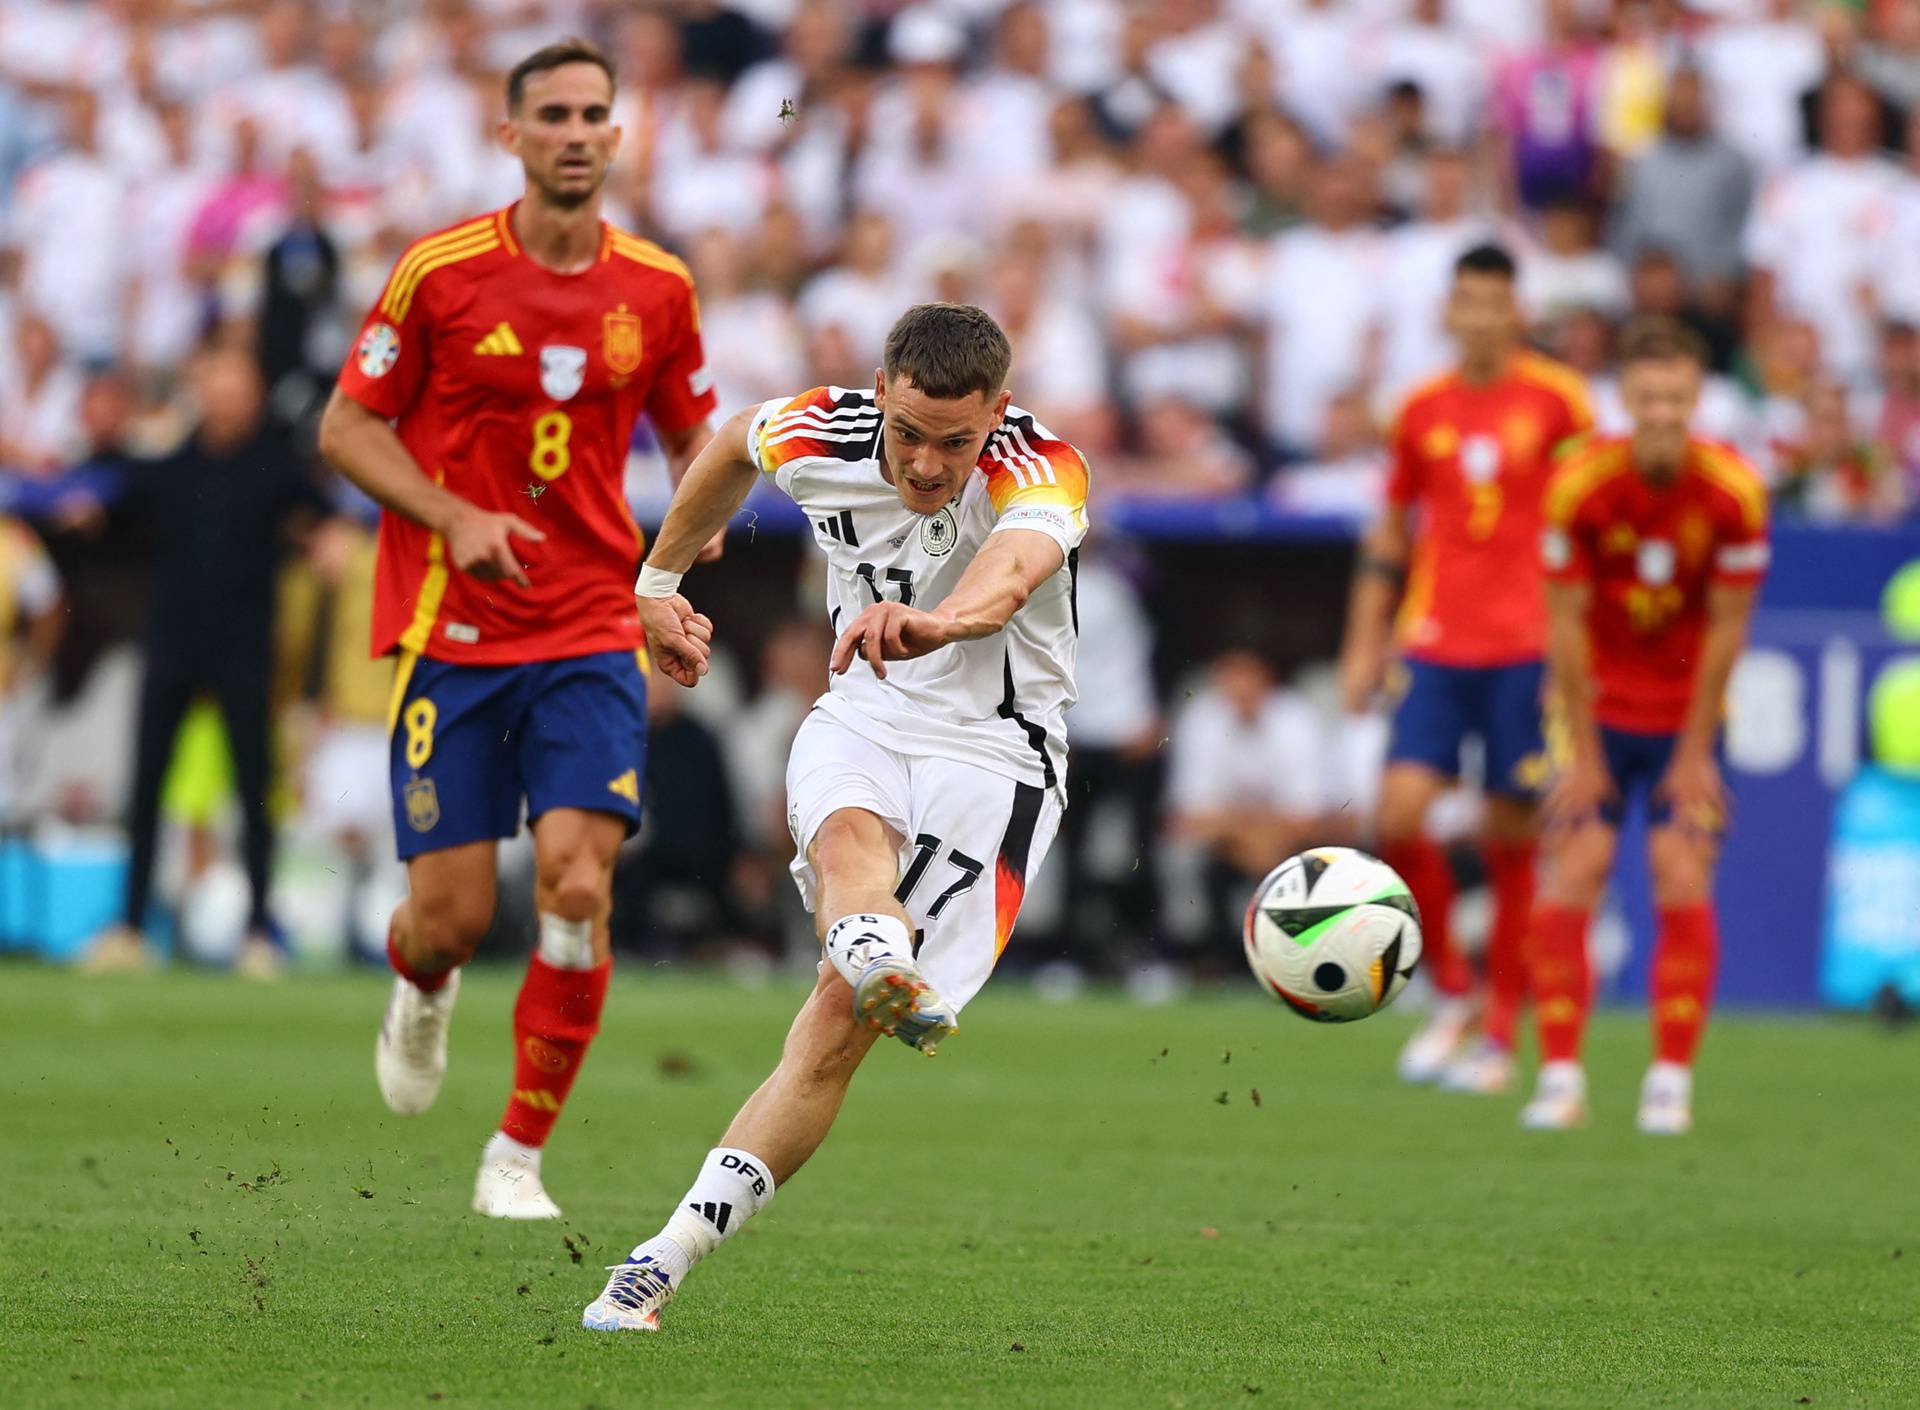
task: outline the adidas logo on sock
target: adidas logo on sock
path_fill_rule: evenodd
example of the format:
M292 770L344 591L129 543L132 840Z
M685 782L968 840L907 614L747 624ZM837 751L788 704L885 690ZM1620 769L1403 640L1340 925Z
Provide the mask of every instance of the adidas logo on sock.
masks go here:
M731 1203L706 1201L708 1202L690 1202L688 1208L707 1220L721 1234L725 1234L732 1212Z

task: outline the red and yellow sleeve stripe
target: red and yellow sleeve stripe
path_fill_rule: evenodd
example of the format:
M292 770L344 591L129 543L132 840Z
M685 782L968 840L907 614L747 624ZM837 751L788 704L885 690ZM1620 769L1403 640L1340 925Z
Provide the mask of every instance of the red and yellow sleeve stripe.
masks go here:
M859 430L870 436L878 423L878 414L870 407L837 408L835 389L821 385L782 403L766 403L750 431L751 450L763 474L774 475L793 460L834 454L829 438L845 437Z
M405 322L423 280L437 269L502 248L502 230L505 224L504 212L497 213L459 225L416 242L402 255L391 274L378 306L382 316L393 325Z
M1757 472L1740 456L1729 448L1712 442L1696 441L1693 445L1695 464L1707 480L1732 499L1738 510L1742 527L1748 537L1760 537L1766 532L1769 515L1769 503L1766 489Z
M989 495L997 516L1017 506L1042 505L1068 508L1084 516L1089 487L1088 466L1078 450L1069 443L1050 437L1031 422L1009 421L988 440L981 462L987 478Z
M1603 485L1628 468L1627 445L1622 441L1605 440L1585 443L1573 452L1555 471L1548 483L1543 502L1544 519L1549 526L1564 529L1571 525L1589 498Z

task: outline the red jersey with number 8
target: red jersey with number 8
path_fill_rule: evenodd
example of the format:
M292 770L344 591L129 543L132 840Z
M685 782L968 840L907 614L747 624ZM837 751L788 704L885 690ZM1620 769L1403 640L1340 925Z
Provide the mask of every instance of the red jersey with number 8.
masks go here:
M511 540L531 586L476 579L451 567L441 536L388 511L381 517L371 646L376 656L398 649L456 663L497 666L637 648L643 642L631 588L644 543L624 498L625 459L636 420L643 411L666 433L684 432L711 414L715 401L704 359L691 276L681 262L647 241L603 225L599 256L585 271L563 275L535 263L518 245L507 208L417 241L400 259L340 373L340 390L371 411L393 420L400 439L425 473L482 510L515 513L547 536Z

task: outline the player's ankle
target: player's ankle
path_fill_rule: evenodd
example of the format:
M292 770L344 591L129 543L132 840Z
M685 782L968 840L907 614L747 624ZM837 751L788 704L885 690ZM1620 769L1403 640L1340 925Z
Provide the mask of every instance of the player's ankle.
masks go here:
M824 943L826 956L837 972L850 984L857 983L862 972L876 960L886 958L911 961L913 954L912 938L905 923L894 915L858 913L843 917L828 928Z
M655 1240L634 1250L635 1258L651 1250L649 1245L665 1239L682 1253L688 1266L708 1255L774 1198L776 1184L759 1157L740 1149L721 1147L709 1151L699 1174Z

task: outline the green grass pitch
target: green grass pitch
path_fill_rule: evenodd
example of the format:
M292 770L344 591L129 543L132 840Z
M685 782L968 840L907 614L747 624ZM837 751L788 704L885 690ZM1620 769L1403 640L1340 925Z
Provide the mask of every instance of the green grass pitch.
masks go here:
M1708 1036L1694 1137L1657 1142L1630 1129L1645 1032L1637 1016L1600 1020L1592 1059L1595 1125L1570 1136L1519 1133L1515 1104L1400 1089L1389 1072L1405 1015L1339 1028L1305 1024L1249 992L1145 1010L1108 997L1050 1008L1017 986L989 987L936 1062L887 1044L868 1062L832 1140L761 1218L694 1274L658 1337L589 1335L577 1323L607 1264L657 1227L737 1103L775 1058L797 987L749 991L632 966L617 980L605 1030L548 1156L548 1184L570 1215L564 1226L494 1226L466 1212L474 1161L505 1093L514 974L475 972L461 998L448 1087L427 1117L402 1122L378 1104L369 1059L385 986L371 974L255 987L205 974L104 982L18 965L0 969L0 1097L8 1178L0 1223L0 1401L10 1406L1141 1407L1913 1406L1920 1403L1920 1058L1912 1042L1851 1021L1726 1019Z

